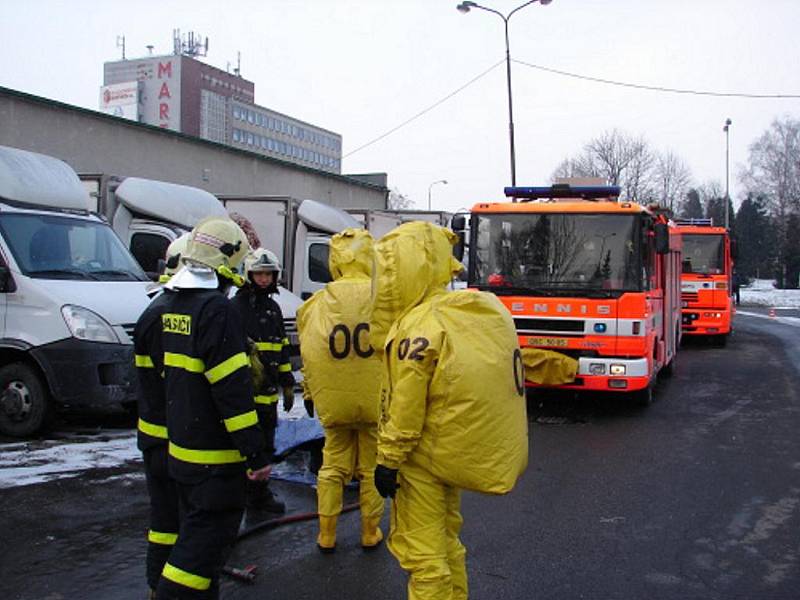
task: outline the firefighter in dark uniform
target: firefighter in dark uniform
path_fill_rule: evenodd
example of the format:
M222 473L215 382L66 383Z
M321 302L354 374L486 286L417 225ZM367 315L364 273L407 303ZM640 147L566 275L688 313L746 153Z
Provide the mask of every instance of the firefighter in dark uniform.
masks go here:
M281 267L277 256L265 248L256 248L244 258L244 271L246 282L237 292L233 302L242 319L245 334L256 352L251 352L251 360L256 356L263 367L263 374L256 386L254 399L259 420L263 430L268 453L274 458L275 448L274 444L278 418L277 405L281 389L284 409L288 411L293 407L295 381L291 369L289 353L289 341L285 332L282 311L271 295L278 292L277 282L280 276ZM280 513L285 511L285 504L278 500L268 486L268 481L250 481L248 485L246 503L248 508Z
M150 504L150 523L147 537L146 576L151 598L155 598L155 591L164 566L178 535L179 525L177 489L172 479L168 476L166 412L163 381L163 352L161 348L161 321L162 307L169 300L165 293L156 291L157 295L138 320L134 332L135 361L140 387L138 402L138 447L142 452ZM166 264L161 280L164 284L176 272L181 254L185 251L188 233L170 243L166 253Z
M180 526L176 542L163 569L155 597L159 600L192 598L213 599L218 598L218 579L228 551L235 541L244 509L246 480L267 480L271 468L254 405L250 372L242 326L238 314L224 295L232 284L241 285L244 280L235 272L249 248L244 233L228 218L213 217L200 222L191 233L183 259L183 266L165 286L169 291L161 308L161 330L168 439L169 475L175 480L180 502Z

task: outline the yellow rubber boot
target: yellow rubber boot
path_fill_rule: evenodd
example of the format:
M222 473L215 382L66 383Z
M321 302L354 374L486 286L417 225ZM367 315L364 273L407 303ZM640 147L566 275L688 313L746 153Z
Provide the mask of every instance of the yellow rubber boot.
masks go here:
M378 547L383 539L383 535L379 526L380 518L362 516L361 541L362 548L365 550L372 550Z
M332 553L335 551L336 543L336 529L338 516L327 516L319 515L319 534L317 540L318 549L323 553Z

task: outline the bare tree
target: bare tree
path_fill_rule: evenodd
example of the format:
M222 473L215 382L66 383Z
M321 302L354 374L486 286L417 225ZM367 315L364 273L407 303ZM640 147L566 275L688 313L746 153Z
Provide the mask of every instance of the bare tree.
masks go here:
M780 221L785 223L789 213L800 211L800 120L786 118L774 120L770 128L749 147L749 166L741 177L747 192L764 196L771 213Z
M787 278L794 277L794 261L798 259L794 255L794 237L796 233L788 224L796 221L800 210L800 120L785 117L773 121L769 129L749 147L749 166L740 177L747 191L755 195L763 195L773 220L777 242L777 276L779 287L784 287L787 283Z
M656 156L642 136L633 137L615 129L589 141L585 146L581 154L573 158L564 159L554 173L552 177L597 177L605 179L609 184L622 186L625 197L647 202L655 199L657 190L655 174Z
M412 200L407 196L403 194L396 188L390 188L389 191L387 201L387 209L400 210L412 208L414 204Z
M663 154L659 154L656 159L655 170L655 180L658 187L657 197L661 206L667 208L674 213L678 211L680 203L687 193L692 179L690 170L683 161L670 150Z

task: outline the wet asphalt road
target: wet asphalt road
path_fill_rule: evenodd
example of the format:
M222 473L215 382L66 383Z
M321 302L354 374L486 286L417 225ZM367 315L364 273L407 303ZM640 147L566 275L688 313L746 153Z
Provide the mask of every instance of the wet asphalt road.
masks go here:
M695 342L684 345L675 377L658 385L656 403L646 409L633 408L620 398L537 397L531 404L531 456L529 468L512 494L502 498L465 493L463 541L467 547L472 599L623 599L796 600L800 592L800 328L742 314L736 320L737 330L725 349ZM136 464L88 473L78 479L0 490L0 598L17 600L106 599L144 599L143 560L147 505L143 480ZM342 515L337 553L324 557L314 549L315 521L286 525L250 536L235 548L230 564L257 564L260 572L253 586L226 579L221 590L223 599L405 599L405 576L385 548L366 555L358 546L359 514ZM274 485L293 514L315 510L314 489L277 481Z

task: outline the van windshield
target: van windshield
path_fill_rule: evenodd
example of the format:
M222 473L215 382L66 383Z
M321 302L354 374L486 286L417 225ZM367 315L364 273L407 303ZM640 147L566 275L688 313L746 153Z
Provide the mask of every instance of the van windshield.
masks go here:
M31 213L16 213L12 214L0 214L0 231L23 274L33 278L52 279L67 279L93 281L147 281L145 274L110 228L103 223L91 220Z

